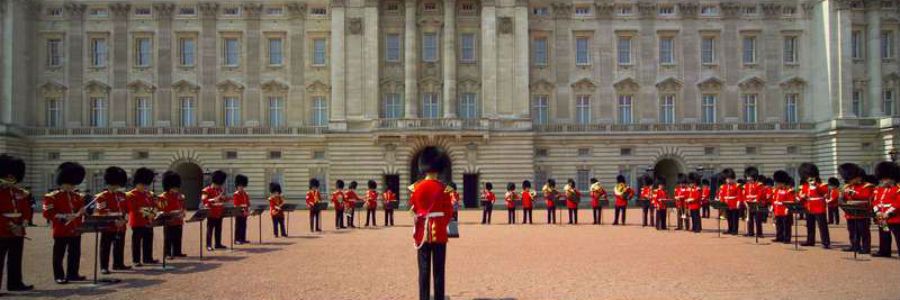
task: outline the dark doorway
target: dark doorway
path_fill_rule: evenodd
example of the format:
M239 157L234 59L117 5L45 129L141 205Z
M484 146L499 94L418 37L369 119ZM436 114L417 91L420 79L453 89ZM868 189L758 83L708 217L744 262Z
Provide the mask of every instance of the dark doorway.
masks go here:
M677 174L684 172L678 162L672 159L666 158L658 161L654 168L654 175L658 177L663 177L666 181L666 189L669 195L673 195L674 188L677 182Z
M410 184L414 183L424 178L425 174L418 166L419 157L422 151L413 156L410 165ZM438 177L443 183L448 184L452 181L452 162L448 155L447 151L443 151L448 163L447 167Z
M400 179L398 174L385 174L383 180L383 188L389 189L399 196L400 189L399 188Z
M174 169L182 178L182 183L181 192L185 197L185 202L184 204L186 209L196 209L199 207L200 199L200 192L202 188L204 176L202 169L196 164L188 162L184 162L176 165Z
M464 206L467 208L473 208L478 207L479 197L479 174L463 174L463 196Z

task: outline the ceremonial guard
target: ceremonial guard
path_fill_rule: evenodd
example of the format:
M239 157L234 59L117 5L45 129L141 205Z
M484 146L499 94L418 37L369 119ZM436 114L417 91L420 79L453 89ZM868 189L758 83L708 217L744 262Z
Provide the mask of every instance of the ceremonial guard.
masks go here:
M685 202L685 193L687 182L687 176L682 173L677 173L677 182L675 187L673 191L674 195L676 210L676 221L677 225L676 230L683 230L689 228L688 219Z
M385 186L385 191L382 195L382 199L383 203L384 211L385 226L394 226L394 217L393 219L394 210L390 204L398 201L397 194L393 192L389 186Z
M578 205L580 201L581 195L577 188L574 180L569 178L565 187L566 204L568 211L568 224L578 225Z
M345 185L343 180L337 180L335 185L336 189L331 195L331 201L334 207L335 211L335 229L342 229L346 228L344 222L344 205L345 193L343 190Z
M374 180L370 180L367 182L368 190L366 193L365 199L366 213L366 222L365 226L368 227L371 221L372 227L377 227L377 220L376 215L378 199L377 184Z
M867 209L871 209L871 203L873 195L874 187L871 183L864 181L866 175L864 170L856 164L850 163L845 163L838 166L838 171L845 184L843 188L842 195L847 205L851 205ZM846 252L856 252L865 254L869 254L871 250L871 243L870 220L868 217L854 216L845 213L851 246L842 250Z
M700 233L702 230L701 211L702 189L699 185L701 181L701 177L698 173L692 172L688 174L688 185L683 192L684 192L685 202L686 206L689 211L691 228L691 232Z
M827 184L823 183L819 177L819 171L817 166L811 163L804 163L799 166L798 171L802 183L799 189L798 198L805 203L805 207L807 211L806 223L807 231L807 241L801 246L814 246L815 242L816 226L819 229L823 247L829 250L830 246L830 239L826 213L826 204L825 199L829 193L829 189Z
M874 193L874 205L875 219L878 225L879 239L879 251L872 256L879 257L891 257L892 242L896 242L898 250L900 247L900 210L900 186L896 185L900 177L900 168L895 162L881 162L876 165L875 172L875 176L880 182Z
M742 200L742 191L736 181L736 175L733 169L727 168L721 172L721 176L726 182L719 188L716 201L724 202L727 204L726 217L728 225L727 234L736 235L738 234L739 219L740 215L739 204Z
M164 227L164 249L163 254L168 258L183 257L187 256L182 251L182 237L185 212L184 203L185 196L180 193L182 182L181 176L177 173L173 171L168 171L163 174L162 181L162 185L164 192L159 197L160 202L163 212L175 215Z
M664 201L669 199L668 195L665 189L666 187L666 182L664 177L658 177L655 182L655 187L652 193L651 200L656 210L656 230L667 230L667 207Z
M641 186L639 198L645 201L642 205L643 220L642 221L642 227L646 227L648 224L648 218L649 220L649 225L656 227L655 218L655 206L652 201L654 192L654 183L653 178L648 175L641 176Z
M51 230L54 241L52 262L55 282L59 284L66 284L70 281L81 281L87 278L79 274L81 243L81 233L78 229L82 223L86 208L83 195L76 191L76 187L82 183L85 176L85 170L80 164L71 162L64 162L57 168L55 181L60 188L44 196L43 203L43 217L51 221ZM66 268L63 269L63 257L66 257Z
M554 179L549 179L545 185L543 186L542 191L544 197L547 210L547 224L556 224L556 213L555 202L558 195L558 191L556 189L556 183Z
M419 288L419 300L426 300L431 299L430 294L431 287L430 280L434 278L434 299L445 299L444 285L445 279L445 263L448 238L448 233L447 229L452 211L449 195L445 191L444 184L437 179L439 174L445 169L448 163L446 155L436 148L430 147L424 149L419 158L418 165L426 175L424 179L417 182L411 188L410 205L415 217L414 241L417 252Z
M791 237L791 227L793 224L793 214L788 210L786 205L795 202L795 196L794 189L790 185L791 179L789 174L782 170L774 172L773 178L775 185L772 195L772 211L775 219L776 237L772 242L790 243Z
M282 188L280 184L275 182L269 183L269 191L270 195L268 199L270 215L273 223L273 234L275 238L279 237L279 228L281 237L288 237L285 225L285 216L282 207L285 203L285 201L282 196ZM321 231L318 227L318 218L316 215L316 222L311 221L314 213L311 212L311 216L310 231ZM310 206L314 206L318 201L315 195L311 200L309 195L307 195L307 204ZM314 222L316 227L313 227Z
M127 212L127 205L125 193L121 189L126 186L128 177L126 171L118 167L110 167L105 170L104 176L104 180L107 186L105 190L94 197L96 200L96 208L94 214L100 216L117 216L122 218L112 226L102 229L100 236L100 269L102 274L109 274L109 264L110 252L113 255L113 270L127 270L132 268L124 264L124 253L126 229L126 224L125 215Z
M492 192L493 186L491 182L486 182L484 185L484 190L481 195L483 206L483 216L481 224L490 224L492 215L493 205L496 200L496 195Z
M746 236L750 237L756 235L762 237L763 235L763 225L762 227L764 213L761 209L765 207L766 189L764 185L759 180L759 170L755 167L747 167L744 172L745 182L743 186L743 193L742 198L747 204L747 209L750 210L750 208L754 203L760 207L756 212L748 211L747 224L747 232Z
M250 198L248 194L245 190L249 183L249 178L241 174L236 175L234 180L236 189L232 196L232 202L235 208L241 208L241 214L235 217L235 228L234 237L235 244L243 244L250 243L247 237L247 221L249 214Z
M31 197L29 191L21 189L15 185L24 179L26 164L20 159L4 154L0 156L0 280L4 270L4 263L6 264L7 290L12 291L28 291L33 289L33 285L27 285L23 282L22 273L22 266L25 235L25 221L22 213L27 211Z
M209 211L207 219L206 246L208 251L214 251L214 249L227 249L221 242L222 223L224 212L224 205L229 201L225 195L224 186L228 175L224 172L219 170L211 173L211 184L201 191L201 201L204 207ZM213 247L213 238L215 238L215 246Z
M826 198L828 209L828 224L833 224L840 225L840 210L839 208L841 191L840 190L840 182L836 177L832 177L828 179L829 192Z
M635 192L627 183L624 176L618 175L616 179L617 183L614 190L615 201L614 206L615 204L614 220L613 225L619 225L619 217L621 214L621 225L626 225L626 214L628 202L630 199L634 197ZM605 191L603 191L604 199L606 195Z
M590 193L592 210L593 222L592 224L600 224L600 219L602 219L602 207L599 199L608 200L607 192L605 190L596 178L590 178ZM616 216L618 215L618 210L616 210ZM616 223L619 217L616 217Z
M458 193L456 183L450 182L446 188L451 198L451 203L453 207L453 220L458 221L458 215L461 204L460 194Z
M701 218L710 218L710 211L711 213L710 204L711 192L710 183L708 179L702 179L700 184L701 188Z
M146 168L138 168L133 175L134 188L130 191L126 193L126 202L128 203L129 219L129 224L132 230L131 246L132 254L132 261L134 265L139 267L145 264L155 264L159 262L153 258L153 242L154 238L153 221L156 217L159 207L154 195L147 188L152 185L155 175L154 171Z
M534 201L536 200L536 193L532 189L531 182L527 180L522 182L523 193L522 191L523 214L523 224L533 224L532 218L534 205Z
M349 185L349 189L345 191L344 203L345 209L345 213L347 216L347 225L351 228L356 228L355 223L355 204L361 200L356 191L358 185L356 181L351 181Z
M306 204L309 211L309 218L310 232L321 232L321 211L315 207L317 203L322 200L320 191L319 190L320 182L314 178L309 180L309 190L306 194ZM270 211L271 209L271 200L270 202ZM275 216L273 216L273 222L275 222L274 219Z
M508 224L516 224L516 217L515 213L516 205L516 201L519 197L515 191L515 184L511 182L507 184L507 191L504 197L508 212Z

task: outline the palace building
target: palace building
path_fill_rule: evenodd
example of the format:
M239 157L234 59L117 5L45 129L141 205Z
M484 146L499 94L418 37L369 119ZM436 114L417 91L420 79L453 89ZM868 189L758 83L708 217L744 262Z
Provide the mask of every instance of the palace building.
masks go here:
M796 0L753 1L679 0L668 1L600 0L340 0L204 1L2 0L0 8L3 43L0 54L0 151L23 157L28 163L27 185L39 193L52 187L54 168L63 161L80 161L90 172L82 190L100 191L103 169L114 164L131 171L143 165L161 172L171 168L183 174L190 207L196 207L198 190L208 172L219 169L250 176L250 195L261 201L269 181L282 181L288 200L299 203L312 176L331 187L335 180L388 183L406 196L406 185L418 176L414 161L420 149L433 145L447 150L453 166L443 177L460 185L466 204L475 205L481 183L490 181L501 187L512 182L575 179L584 191L593 176L610 188L619 173L634 181L649 168L664 176L701 169L708 176L726 167L756 166L767 175L781 168L793 173L801 162L815 162L830 177L841 162L857 162L869 169L898 146L900 93L900 1Z

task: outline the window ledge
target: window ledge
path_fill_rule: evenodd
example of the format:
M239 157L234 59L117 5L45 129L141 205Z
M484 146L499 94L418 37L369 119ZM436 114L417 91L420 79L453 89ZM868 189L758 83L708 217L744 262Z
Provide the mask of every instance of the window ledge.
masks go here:
M193 65L181 65L177 66L178 69L184 71L189 71L194 69L196 67Z
M149 65L146 66L134 66L133 69L140 71L146 71L151 69L153 67Z

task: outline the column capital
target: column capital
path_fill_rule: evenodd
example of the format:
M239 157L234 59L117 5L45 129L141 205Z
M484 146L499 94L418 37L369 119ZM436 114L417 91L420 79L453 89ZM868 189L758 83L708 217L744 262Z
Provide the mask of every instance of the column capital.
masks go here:
M173 17L175 9L175 5L172 3L158 3L153 5L154 15L159 20L169 20Z
M201 18L206 19L216 19L218 15L219 4L214 2L203 2L198 5L199 11L200 9Z
M836 5L836 9L839 10L847 10L851 9L852 5L856 0L832 0Z
M736 17L739 11L740 7L741 7L739 3L737 2L731 1L733 2L725 2L720 4L723 14L726 17Z
M287 3L287 8L292 17L298 18L302 18L305 17L305 14L307 10L307 7L305 3L299 2L292 2L288 4Z
M683 18L688 19L693 19L697 17L699 8L699 4L694 2L683 2L678 4L678 9Z
M332 0L331 3L331 7L334 8L344 8L346 5L345 0Z
M260 17L263 7L263 5L259 3L244 3L242 6L242 10L244 11L246 20L247 19L258 20Z
M615 4L610 2L602 1L598 1L594 3L595 8L596 16L601 19L608 19L612 17L612 14L615 9Z
M109 5L109 8L115 18L127 18L130 13L131 9L131 5L126 3L113 3Z
M69 17L74 20L81 20L83 17L86 10L86 5L78 3L68 2L64 4L64 8Z

